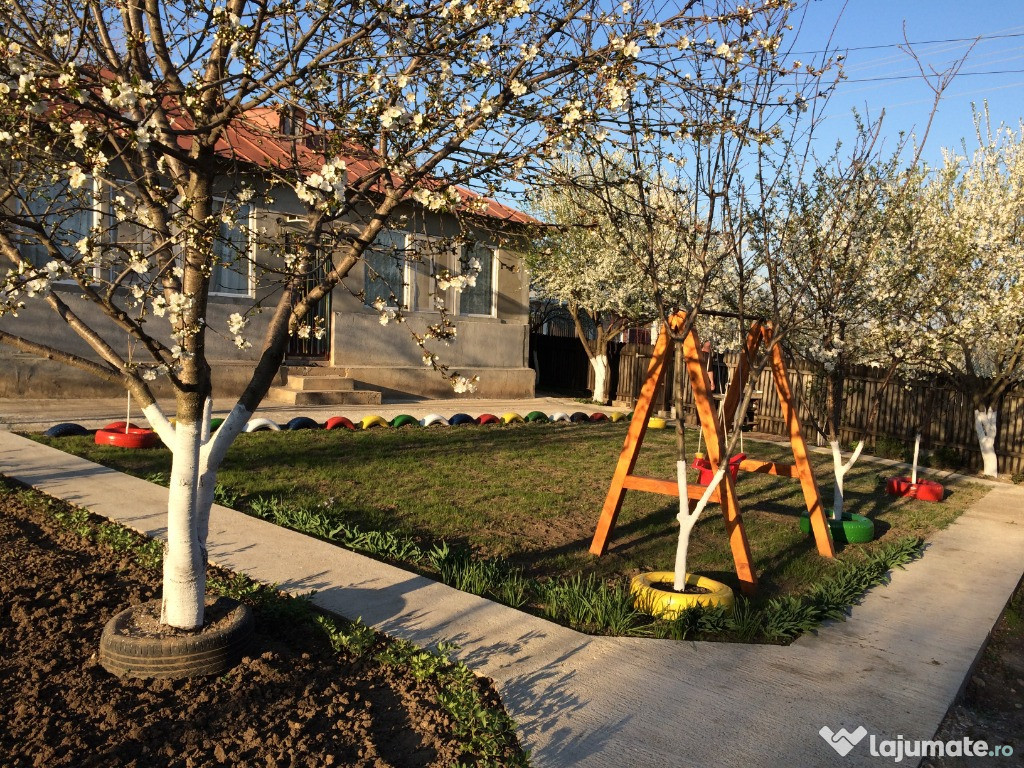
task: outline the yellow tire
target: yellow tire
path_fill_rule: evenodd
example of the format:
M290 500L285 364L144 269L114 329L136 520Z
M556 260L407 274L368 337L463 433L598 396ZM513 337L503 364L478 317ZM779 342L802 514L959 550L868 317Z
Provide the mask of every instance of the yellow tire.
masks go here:
M728 607L733 606L734 598L732 589L723 583L695 574L687 574L685 584L709 590L701 594L683 594L659 587L660 583L671 585L674 581L674 572L648 572L634 577L631 582L631 592L634 596L634 603L638 610L658 618L669 620L676 618L682 611L700 605L707 606L722 605Z
M502 424L519 423L524 423L524 418L517 413L513 412L507 412L502 415L501 420Z
M667 423L666 419L658 417L650 417L648 424L648 428L653 429L664 429L667 427Z
M360 422L361 429L365 430L375 426L388 427L390 426L389 422L379 415L374 414L364 417Z
M627 414L620 412L615 411L609 415L609 420L614 423L627 419Z

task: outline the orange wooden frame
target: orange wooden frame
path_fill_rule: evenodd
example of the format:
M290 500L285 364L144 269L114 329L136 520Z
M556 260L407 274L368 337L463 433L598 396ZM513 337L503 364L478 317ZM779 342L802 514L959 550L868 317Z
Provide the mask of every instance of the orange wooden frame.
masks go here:
M590 551L599 556L605 553L627 489L678 496L677 482L633 475L633 471L646 433L654 396L664 376L666 363L671 347L671 335L666 328L659 336L595 532ZM789 434L794 460L793 465L749 459L740 462L740 470L799 479L819 554L834 558L834 547L793 399L781 350L776 346L772 351L772 374ZM712 403L710 382L700 354L701 343L696 332L692 327L682 343L684 358L712 472L718 469L725 434L723 422ZM741 589L749 595L756 590L756 582L749 545L743 525L735 484L730 473L726 472L711 500L721 505ZM737 371L730 381L722 411L723 415L734 413L749 378L750 362L761 343L771 344L771 328L756 321L748 333ZM678 333L687 318L681 311L669 317L669 327ZM704 492L700 486L688 485L691 509Z

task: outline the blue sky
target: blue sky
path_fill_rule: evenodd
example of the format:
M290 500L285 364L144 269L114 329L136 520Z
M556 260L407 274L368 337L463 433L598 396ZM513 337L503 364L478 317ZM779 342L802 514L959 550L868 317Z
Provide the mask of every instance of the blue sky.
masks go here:
M918 76L914 61L896 47L886 47L903 41L904 30L925 64L942 71L967 50L971 43L952 40L980 36L958 77L947 90L937 114L924 153L925 160L937 163L943 146L959 149L961 139L974 137L971 103L988 100L991 118L1016 127L1024 114L1024 0L885 0L851 0L845 4L839 0L811 0L805 22L793 45L794 53L821 50L835 25L834 45L848 50L846 68L848 80L841 84L826 109L826 119L817 137L821 145L831 146L836 139L853 136L852 107L876 117L885 108L884 135L891 149L900 131L922 133L934 96ZM911 79L881 79L907 76Z

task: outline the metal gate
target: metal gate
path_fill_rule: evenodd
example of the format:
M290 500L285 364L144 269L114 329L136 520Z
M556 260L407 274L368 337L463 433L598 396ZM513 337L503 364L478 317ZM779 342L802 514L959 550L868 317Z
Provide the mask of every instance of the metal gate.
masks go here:
M292 359L317 360L325 360L329 358L331 333L331 292L329 292L310 309L300 323L300 327L307 326L311 329L309 335L304 337L297 334L290 337L286 356ZM323 249L318 249L315 266L304 276L300 294L304 296L324 280L331 267L329 253ZM323 333L317 333L318 329L323 329Z

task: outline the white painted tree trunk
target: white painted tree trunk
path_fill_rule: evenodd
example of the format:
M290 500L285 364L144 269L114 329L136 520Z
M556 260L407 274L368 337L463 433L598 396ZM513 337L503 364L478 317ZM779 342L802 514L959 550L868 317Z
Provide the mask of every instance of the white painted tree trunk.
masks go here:
M687 483L687 467L685 462L677 460L677 482L679 490L679 512L677 516L680 525L674 569L674 589L679 592L684 591L686 584L688 545L692 530L703 511L706 507L711 496L724 477L727 467L727 463L723 463L718 469L692 512L690 510Z
M844 510L844 482L845 476L860 456L864 446L864 440L860 440L857 445L848 462L844 464L842 460L842 455L838 441L830 441L830 446L832 450L835 481L832 519L841 521Z
M163 440L172 450L172 467L168 503L167 543L164 558L162 609L161 622L182 629L202 628L204 618L209 515L213 500L217 471L229 446L240 432L251 414L239 405L231 413L216 433L210 434L210 404L207 403L201 424L179 421L173 427L155 404L143 409L147 419Z
M595 402L606 403L608 399L609 375L609 367L607 355L601 354L590 358L590 363L594 372L594 386L592 398Z
M911 482L915 485L917 482L918 467L920 446L921 440L921 432L916 433L913 458Z
M162 623L182 629L194 629L202 626L205 594L205 564L198 526L199 505L198 480L201 473L201 424L180 421L176 423L168 504L167 539L163 565L163 580Z
M975 410L975 426L983 461L983 474L992 477L998 477L997 460L995 449L995 443L997 431L997 413L990 407L984 410Z

